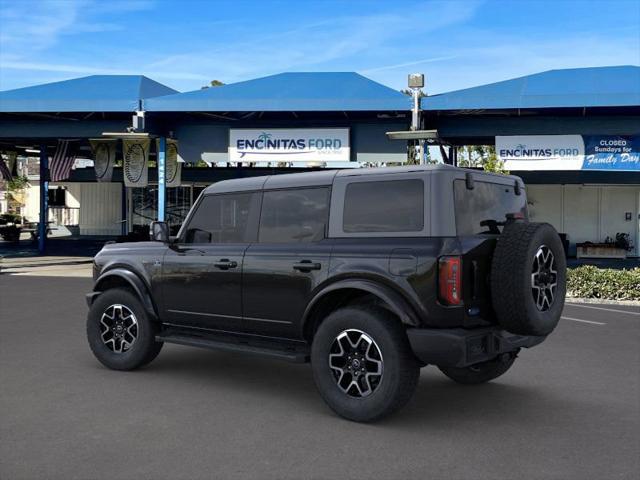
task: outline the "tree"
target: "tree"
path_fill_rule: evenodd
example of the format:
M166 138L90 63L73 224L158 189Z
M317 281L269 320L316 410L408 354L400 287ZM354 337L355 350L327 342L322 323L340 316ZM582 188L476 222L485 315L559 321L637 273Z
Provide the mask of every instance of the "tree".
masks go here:
M509 174L509 172L504 169L504 162L497 157L494 146L478 145L469 145L458 148L458 167L477 168L481 167L488 172L503 174Z
M6 182L6 190L5 197L8 203L9 211L20 212L25 204L25 190L30 187L29 181L27 176L16 176Z
M211 83L200 88L203 89L207 89L211 87L216 87L223 86L226 84L216 79L213 80L209 82Z
M509 171L504 168L504 162L497 157L494 146L488 146L488 153L486 158L482 164L484 171L501 174L508 175Z

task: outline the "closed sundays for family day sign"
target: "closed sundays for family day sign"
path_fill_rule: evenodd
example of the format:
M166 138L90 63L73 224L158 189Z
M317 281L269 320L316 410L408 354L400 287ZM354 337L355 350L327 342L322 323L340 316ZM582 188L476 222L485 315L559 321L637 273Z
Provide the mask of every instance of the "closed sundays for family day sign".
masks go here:
M280 161L284 162L303 161L350 161L349 128L323 128L321 129L230 129L229 156L230 161Z
M640 170L640 136L613 136L549 135L537 136L496 136L496 152L500 160L504 162L506 170L620 170L635 171Z

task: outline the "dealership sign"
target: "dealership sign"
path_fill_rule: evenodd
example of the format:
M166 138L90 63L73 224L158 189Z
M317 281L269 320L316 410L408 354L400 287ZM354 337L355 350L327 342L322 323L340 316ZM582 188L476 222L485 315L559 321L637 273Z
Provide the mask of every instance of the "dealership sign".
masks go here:
M580 170L584 159L584 143L581 135L541 135L539 136L496 136L496 152L499 159L503 161L507 170Z
M230 129L229 156L229 161L251 162L260 161L292 162L297 161L320 161L324 162L339 161L350 161L349 128L322 128L320 129Z
M640 136L591 136L571 135L538 135L536 136L496 136L496 152L499 159L503 161L507 170L640 170Z

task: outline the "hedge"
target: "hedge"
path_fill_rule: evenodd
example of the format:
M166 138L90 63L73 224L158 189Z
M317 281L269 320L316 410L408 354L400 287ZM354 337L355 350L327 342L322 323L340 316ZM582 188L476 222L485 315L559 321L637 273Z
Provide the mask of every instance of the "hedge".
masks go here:
M640 300L640 268L618 270L612 269L603 269L593 266L586 265L567 270L567 293L571 296L585 298L598 298L612 300Z

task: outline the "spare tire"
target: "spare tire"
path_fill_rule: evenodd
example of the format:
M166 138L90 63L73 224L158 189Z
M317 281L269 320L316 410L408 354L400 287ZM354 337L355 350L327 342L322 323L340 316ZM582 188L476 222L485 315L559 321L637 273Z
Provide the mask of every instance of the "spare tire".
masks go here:
M512 334L545 336L553 331L559 321L564 305L566 289L566 260L562 243L558 234L552 226L546 223L531 223L523 221L516 221L505 226L497 242L492 262L490 279L492 303L500 325Z

